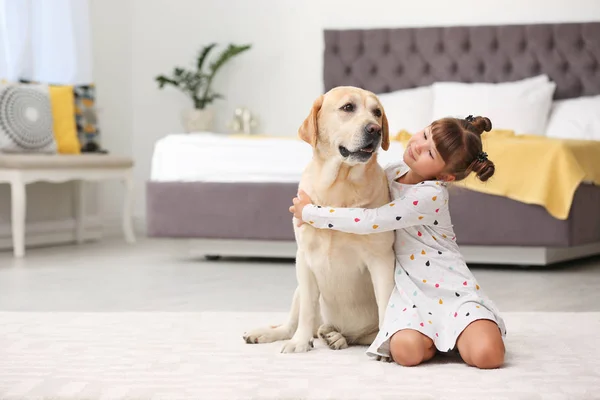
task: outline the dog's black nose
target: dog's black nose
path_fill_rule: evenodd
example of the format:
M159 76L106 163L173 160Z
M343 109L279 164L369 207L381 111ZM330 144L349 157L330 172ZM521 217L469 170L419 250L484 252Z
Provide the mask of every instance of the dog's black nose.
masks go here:
M379 125L372 123L370 123L365 126L365 133L372 135L376 135L381 133L381 128Z

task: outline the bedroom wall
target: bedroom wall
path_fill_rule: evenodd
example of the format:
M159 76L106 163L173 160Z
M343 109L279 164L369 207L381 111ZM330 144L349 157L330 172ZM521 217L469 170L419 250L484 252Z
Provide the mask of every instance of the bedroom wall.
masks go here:
M144 183L149 177L152 152L155 141L170 133L181 131L180 112L191 104L186 97L172 89L159 91L153 79L158 74L170 72L175 65L190 65L200 46L214 41L224 45L229 42L253 44L253 49L224 67L215 83L215 89L228 99L217 103L216 131L224 131L235 107L244 104L259 115L262 133L273 135L295 135L313 100L322 90L322 28L355 28L555 22L600 20L600 2L596 0L502 0L477 2L482 5L475 8L473 1L457 0L452 2L437 0L419 2L374 0L367 2L356 0L302 0L241 0L215 1L179 0L175 2L164 0L94 0L92 21L94 25L95 75L99 84L99 97L102 103L105 138L117 147L130 148L136 162L137 198L136 217L143 222L145 211ZM111 197L113 192L107 190L101 200L109 202L104 212L113 215L118 215L120 204Z
M97 104L102 147L115 155L133 156L133 124L132 81L134 74L132 70L132 47L134 43L132 39L133 0L90 0L92 29L94 78L97 88ZM98 200L102 206L100 213L108 230L119 231L123 196L122 184L115 182L104 182L98 184Z

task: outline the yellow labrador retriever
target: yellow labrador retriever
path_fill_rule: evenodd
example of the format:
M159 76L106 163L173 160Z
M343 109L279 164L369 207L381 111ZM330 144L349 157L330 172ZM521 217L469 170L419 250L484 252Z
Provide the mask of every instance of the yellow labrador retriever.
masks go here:
M394 284L394 271L393 232L362 235L344 233L325 229L317 229L307 224L297 227L294 217L295 235L298 247L296 258L297 287L294 294L288 321L281 326L260 328L244 334L246 343L263 343L291 339L282 347L282 353L305 352L313 347L313 338L318 335L333 349L341 349L353 344L368 345L374 340L385 312ZM376 158L379 146L386 150L389 146L388 123L382 106L374 93L353 87L337 87L316 99L308 116L299 129L299 137L313 146L313 157L303 173L299 185L317 205L336 207L373 208L381 206L390 201L387 179Z

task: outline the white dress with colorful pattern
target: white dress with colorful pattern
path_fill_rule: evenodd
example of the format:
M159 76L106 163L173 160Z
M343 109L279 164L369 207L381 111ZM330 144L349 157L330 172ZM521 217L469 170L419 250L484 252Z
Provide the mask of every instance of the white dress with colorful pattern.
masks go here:
M414 329L431 338L438 350L443 352L452 351L461 332L472 322L479 319L490 319L498 325L504 339L506 332L505 324L496 306L484 294L460 253L452 226L448 205L448 191L445 183L438 181L427 181L414 185L401 184L395 180L409 171L407 164L401 162L387 167L386 172L394 201L376 209L352 208L336 208L308 205L303 208L302 220L320 229L333 229L354 234L367 234L384 231L395 230L395 252L396 256L395 287L389 301L382 329L367 351L368 355L389 356L389 339L396 332L403 329Z

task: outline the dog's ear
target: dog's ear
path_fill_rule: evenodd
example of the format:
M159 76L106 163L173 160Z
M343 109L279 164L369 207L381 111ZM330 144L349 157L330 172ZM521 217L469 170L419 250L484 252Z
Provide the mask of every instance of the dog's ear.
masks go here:
M318 114L322 106L324 96L320 95L313 103L311 110L309 114L304 121L298 130L298 134L301 139L310 144L314 147L316 146L318 131Z
M382 149L386 151L388 150L390 145L389 132L389 126L386 114L384 110L383 109L382 116L382 140L381 145Z

